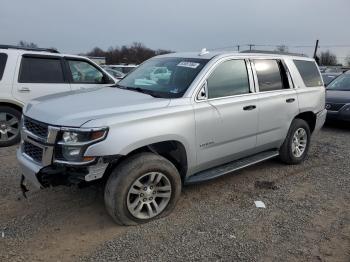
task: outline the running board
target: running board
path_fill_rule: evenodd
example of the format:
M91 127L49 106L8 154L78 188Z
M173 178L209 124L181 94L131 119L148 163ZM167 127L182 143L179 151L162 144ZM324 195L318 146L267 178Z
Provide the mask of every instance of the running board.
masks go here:
M233 161L223 165L216 167L203 171L191 176L186 179L185 184L192 184L214 179L221 176L229 173L255 164L269 159L275 157L279 155L279 151L267 151L248 157Z

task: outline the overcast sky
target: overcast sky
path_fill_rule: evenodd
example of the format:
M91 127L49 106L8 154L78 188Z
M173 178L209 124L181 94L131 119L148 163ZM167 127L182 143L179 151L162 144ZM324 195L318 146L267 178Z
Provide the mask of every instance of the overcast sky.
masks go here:
M97 46L106 49L111 46L119 46L137 41L144 43L147 47L167 49L178 51L187 51L200 50L203 46L209 49L238 45L251 44L283 44L291 46L302 45L314 45L316 39L320 39L320 45L348 45L347 49L343 47L331 48L340 58L350 54L350 36L349 32L350 18L350 0L221 0L213 0L209 1L201 0L98 0L0 0L0 44L15 44L22 40L36 43L41 47L55 47L62 52L71 53L79 53L88 51ZM303 52L312 55L312 48L300 48L290 47L288 51Z

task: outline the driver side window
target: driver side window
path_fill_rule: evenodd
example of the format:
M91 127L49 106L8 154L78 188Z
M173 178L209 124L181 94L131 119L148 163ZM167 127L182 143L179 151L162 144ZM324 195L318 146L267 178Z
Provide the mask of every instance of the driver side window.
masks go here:
M68 60L68 63L71 74L72 83L98 84L102 84L105 82L103 73L100 71L95 67L89 63L85 61L81 60Z
M250 92L249 85L248 75L246 65L244 60L230 60L222 63L217 67L207 80L208 98L217 98L230 96L249 93Z

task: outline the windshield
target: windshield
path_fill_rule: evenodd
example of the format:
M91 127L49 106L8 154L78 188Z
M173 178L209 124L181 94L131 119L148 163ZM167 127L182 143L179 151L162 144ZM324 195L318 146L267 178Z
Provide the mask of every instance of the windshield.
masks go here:
M175 98L182 97L194 79L209 60L205 59L189 58L176 58L165 57L161 58L154 58L147 61L138 67L123 79L116 85L121 88L125 88L136 91L150 94L156 97L171 98Z
M327 87L327 89L332 90L350 91L350 74L342 74L331 82Z

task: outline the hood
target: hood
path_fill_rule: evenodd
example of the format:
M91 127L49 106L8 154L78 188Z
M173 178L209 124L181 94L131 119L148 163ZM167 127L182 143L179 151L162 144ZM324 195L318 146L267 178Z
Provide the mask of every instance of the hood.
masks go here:
M149 95L132 91L115 88L107 87L103 88L91 89L67 92L43 97L31 101L24 109L24 114L29 117L42 122L54 125L73 127L79 127L88 121L113 116L119 114L153 109L166 107L169 103L171 99L155 98Z
M329 103L342 103L347 104L345 103L350 103L350 91L329 90L328 90L326 92L326 102Z

